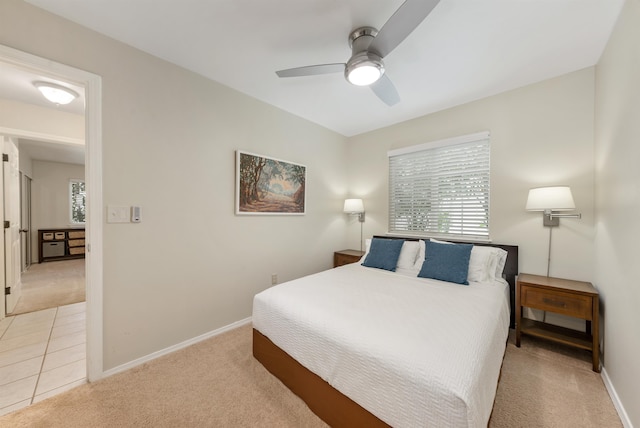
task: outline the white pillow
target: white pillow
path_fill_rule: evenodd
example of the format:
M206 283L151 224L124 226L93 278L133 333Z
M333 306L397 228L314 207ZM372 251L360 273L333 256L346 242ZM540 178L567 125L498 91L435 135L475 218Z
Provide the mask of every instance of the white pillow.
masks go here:
M416 262L420 249L420 245L418 241L405 241L401 249L397 264L397 269L414 269Z
M363 263L370 250L371 243L371 239L366 239L365 242L365 253L361 258L359 262L360 264Z
M429 240L432 242L443 244L454 244L451 242L438 240L436 239L430 238Z
M419 240L419 251L417 255L413 269L418 271L418 273L421 269L426 255L426 248L425 241L423 240Z
M506 263L506 259L508 254L505 250L498 248L493 247L494 253L495 265L495 269L493 272L493 279L502 279L503 271Z
M471 257L474 258L474 250L477 256L478 255L482 254L482 259L476 257L475 261L479 264L473 267L481 267L480 263L489 262L486 266L486 271L484 281L493 281L497 279L501 279L508 252L500 248L487 246L474 246ZM470 273L471 271L471 260L470 262ZM486 260L487 256L489 260Z
M469 264L468 277L468 281L483 282L493 279L493 272L495 272L494 256L493 247L479 246L474 245L472 249Z

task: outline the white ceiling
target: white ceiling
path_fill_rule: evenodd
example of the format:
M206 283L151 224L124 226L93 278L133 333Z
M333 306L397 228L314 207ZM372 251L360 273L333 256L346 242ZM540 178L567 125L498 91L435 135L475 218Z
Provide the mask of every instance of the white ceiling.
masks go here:
M0 62L0 99L11 100L80 115L84 115L84 88L48 76ZM46 142L19 138L19 149L21 154L25 154L35 160L80 164L84 164L84 146L73 144L50 141ZM69 88L81 95L68 105L56 105L46 100L33 84L34 81L45 81L55 83Z
M21 156L25 154L32 159L51 162L57 162L81 165L85 165L85 149L84 145L54 143L21 138L19 141L19 151Z
M390 108L376 98L370 89L349 85L341 74L279 79L275 74L276 70L323 63L346 62L350 55L347 38L352 29L366 25L380 28L401 4L402 0L374 1L364 0L26 0L31 3L116 39L186 68L347 136L355 135L594 65L602 53L624 0L442 0L429 16L401 45L385 58L387 72L399 92L401 102Z

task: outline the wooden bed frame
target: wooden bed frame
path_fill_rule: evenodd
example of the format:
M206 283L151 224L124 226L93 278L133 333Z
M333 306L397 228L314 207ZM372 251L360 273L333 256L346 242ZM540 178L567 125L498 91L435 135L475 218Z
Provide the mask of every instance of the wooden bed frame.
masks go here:
M257 330L253 328L253 356L270 372L305 402L312 411L331 427L388 427L390 426L334 388L321 378L304 367L300 363L277 346L272 341ZM510 327L514 328L515 288L516 277L518 273L518 246L457 241L455 242L496 247L503 249L508 253L503 273L510 287L511 321ZM385 236L373 236L378 238L416 240L428 238Z

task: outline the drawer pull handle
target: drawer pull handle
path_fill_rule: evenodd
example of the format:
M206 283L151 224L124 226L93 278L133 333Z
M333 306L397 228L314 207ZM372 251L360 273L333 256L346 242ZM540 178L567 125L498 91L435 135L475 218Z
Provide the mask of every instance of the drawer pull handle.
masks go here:
M548 304L552 306L560 307L564 308L566 305L565 303L561 301L559 302L555 300L548 298L543 298L544 303Z

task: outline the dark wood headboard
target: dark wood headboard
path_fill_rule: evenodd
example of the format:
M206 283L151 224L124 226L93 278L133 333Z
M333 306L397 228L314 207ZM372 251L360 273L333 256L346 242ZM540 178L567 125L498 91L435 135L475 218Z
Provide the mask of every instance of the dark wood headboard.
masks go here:
M515 294L516 278L518 274L518 246L488 243L474 242L453 240L450 242L471 244L481 246L487 246L500 248L507 251L507 257L503 271L503 275L510 287L510 327L515 329ZM415 241L422 239L430 239L427 237L407 237L392 235L374 235L373 238L396 239L401 239Z

